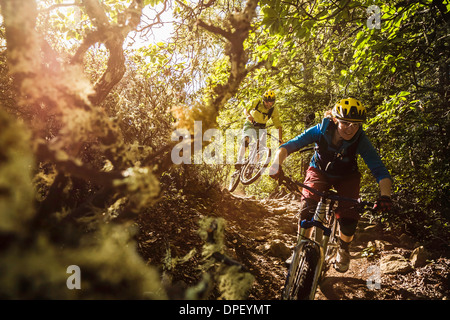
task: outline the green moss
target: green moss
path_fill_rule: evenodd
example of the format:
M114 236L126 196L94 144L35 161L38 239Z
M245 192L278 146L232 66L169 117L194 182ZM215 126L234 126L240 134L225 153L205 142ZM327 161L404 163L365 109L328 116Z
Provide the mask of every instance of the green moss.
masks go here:
M33 208L34 192L31 180L34 162L29 140L30 135L28 130L17 122L8 116L4 111L0 109L0 204L0 232L12 232L19 233L24 231L24 224L34 216Z

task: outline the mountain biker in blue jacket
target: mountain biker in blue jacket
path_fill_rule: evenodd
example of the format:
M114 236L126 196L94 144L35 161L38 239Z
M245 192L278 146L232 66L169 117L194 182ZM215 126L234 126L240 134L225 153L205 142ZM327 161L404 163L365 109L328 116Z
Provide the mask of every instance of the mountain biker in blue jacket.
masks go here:
M334 187L340 196L352 198L359 198L359 192L361 175L358 170L357 161L357 154L361 156L380 186L380 196L375 205L376 210L390 210L392 206L391 193L392 179L381 159L362 128L362 124L366 118L366 110L360 101L348 97L337 102L332 111L327 112L325 117L321 123L308 129L296 137L279 147L272 165L269 169L269 175L276 180L282 175L281 165L290 154L312 143L316 143L316 151L313 156L306 174L304 184L321 191ZM334 267L337 271L344 272L348 270L350 262L349 246L354 236L359 218L359 213L352 203L340 202L336 210L336 215L340 228L339 242L340 246ZM319 199L318 196L303 188L300 217L299 222L304 219L312 220Z

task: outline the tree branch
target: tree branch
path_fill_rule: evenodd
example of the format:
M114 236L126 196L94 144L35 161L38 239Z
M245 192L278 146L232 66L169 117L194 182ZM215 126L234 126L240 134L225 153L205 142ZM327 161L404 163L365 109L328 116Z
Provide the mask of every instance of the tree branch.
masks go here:
M83 4L90 19L92 23L98 30L107 29L110 25L109 20L104 10L100 1L96 0L82 0L82 4Z
M112 186L116 180L122 180L126 178L121 171L102 172L90 167L85 164L81 164L72 159L68 159L63 153L64 152L59 150L57 151L51 150L49 146L46 143L42 142L37 145L36 156L39 161L45 162L49 162L55 165L59 172L63 172L72 176L104 186Z
M122 78L126 70L125 65L125 59L123 51L123 43L128 33L132 30L136 28L140 21L143 7L143 0L134 0L121 16L124 24L120 25L111 25L105 11L98 0L82 0L88 15L93 24L96 28L96 30L88 34L72 59L73 63L81 61L83 56L90 46L98 42L104 43L110 54L107 65L107 68L95 85L95 93L89 97L93 105L98 105L103 101L112 89ZM130 17L127 24L125 20Z
M208 24L200 19L197 20L197 25L212 33L217 34L224 37L225 38L229 41L233 41L233 33L226 31L219 27L218 27Z
M218 112L222 107L232 96L236 94L240 84L245 77L254 67L247 69L246 65L248 58L244 48L243 44L247 37L251 28L251 23L256 14L256 8L259 0L249 0L242 12L236 13L230 16L228 21L234 29L234 31L227 31L215 26L207 24L201 20L197 20L198 25L208 31L223 37L229 42L229 46L226 51L227 54L230 58L231 67L229 77L225 85L220 84L215 86L213 90L215 97L206 108L210 108L214 111L209 113L209 123L215 123L215 118Z

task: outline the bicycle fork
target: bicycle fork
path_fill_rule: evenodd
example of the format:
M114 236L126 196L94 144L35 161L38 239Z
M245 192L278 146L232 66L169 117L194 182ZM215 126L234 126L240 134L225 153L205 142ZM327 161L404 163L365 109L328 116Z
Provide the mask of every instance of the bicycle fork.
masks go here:
M310 221L306 220L302 220L300 224L301 227L300 231L300 235L298 245L303 241L308 241L314 244L319 253L319 259L317 265L315 269L314 276L310 293L309 300L313 300L316 292L319 280L325 259L325 254L330 236L331 232L331 229L325 226L322 222L324 220L326 213L326 207L327 203L325 198L322 198L320 202L318 203L313 220ZM315 226L315 231L314 240L310 239L305 236L307 230Z

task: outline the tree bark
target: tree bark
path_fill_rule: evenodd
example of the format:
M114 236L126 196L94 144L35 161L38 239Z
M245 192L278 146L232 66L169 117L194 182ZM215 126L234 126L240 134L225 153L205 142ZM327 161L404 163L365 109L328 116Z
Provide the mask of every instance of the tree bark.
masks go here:
M262 66L264 61L248 69L246 65L248 58L243 45L248 35L251 28L251 23L256 14L257 0L249 0L246 6L242 12L232 15L229 19L230 24L234 30L225 30L219 27L211 25L201 20L198 20L198 25L208 31L219 35L223 37L228 41L229 47L226 53L229 56L231 69L227 82L223 85L216 85L213 90L215 97L208 103L207 108L213 110L208 115L208 123L215 123L215 119L219 111L230 98L235 95L238 90L240 84L247 74L253 70Z

